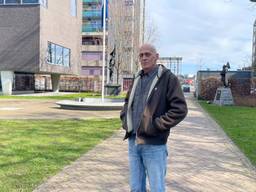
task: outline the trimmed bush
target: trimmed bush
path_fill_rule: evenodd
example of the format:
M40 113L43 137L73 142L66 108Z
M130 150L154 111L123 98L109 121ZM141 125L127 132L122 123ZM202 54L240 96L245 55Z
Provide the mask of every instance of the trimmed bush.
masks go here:
M242 79L235 79L231 78L229 81L231 84L231 89L233 96L248 96L250 95L251 85L251 80L246 78Z
M214 77L210 77L210 78L205 79L201 81L201 91L199 95L201 96L199 97L205 100L214 100L215 95L217 88L221 86L222 84L220 80L218 78Z
M252 94L254 95L242 96L234 96L234 101L236 105L241 106L256 107L256 94Z

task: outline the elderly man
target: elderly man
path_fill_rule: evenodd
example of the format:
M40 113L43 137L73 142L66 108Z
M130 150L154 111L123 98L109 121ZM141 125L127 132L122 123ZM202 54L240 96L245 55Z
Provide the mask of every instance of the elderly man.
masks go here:
M142 69L135 76L132 87L128 92L125 100L125 104L120 114L123 128L127 131L124 139L128 138L129 148L130 187L132 192L146 192L146 176L148 176L150 188L151 192L165 192L165 179L167 163L167 148L166 144L171 128L175 126L184 119L187 113L187 106L177 77L168 69L161 65L157 65L157 61L159 57L154 46L149 44L145 44L140 47L139 54L139 59Z

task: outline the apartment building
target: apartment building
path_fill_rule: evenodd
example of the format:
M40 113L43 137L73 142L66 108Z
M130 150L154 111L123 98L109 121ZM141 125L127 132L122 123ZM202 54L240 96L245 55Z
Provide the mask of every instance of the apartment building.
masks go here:
M102 74L102 63L103 41L103 7L102 0L83 0L82 25L82 60L81 64L82 66L81 71L81 75L84 76L100 77Z
M256 19L253 26L253 35L252 50L252 69L255 73L256 71Z
M131 78L133 73L138 70L138 65L137 54L139 46L143 43L144 25L145 0L106 0L106 35L105 70L106 84L111 83L122 83L122 79L125 77ZM83 7L82 14L82 50L81 71L81 75L78 80L72 82L74 89L72 90L87 91L87 90L94 91L100 91L102 87L102 76L103 54L103 0L82 0ZM112 70L114 78L110 81L110 65L111 55L115 51L115 65ZM121 67L118 66L121 61L122 63Z
M0 0L0 40L5 43L0 44L0 68L3 87L3 92L11 93L11 89L16 90L52 90L57 91L59 88L64 91L100 91L102 82L103 36L103 0ZM144 6L145 0L106 0L107 17L106 22L107 29L106 36L106 64L105 75L109 76L109 62L111 58L110 54L116 46L116 52L114 76L120 79L126 77L130 78L132 73L138 69L137 54L138 49L143 40L144 24ZM117 72L117 63L122 61L122 66ZM114 11L117 6L122 7L122 12ZM6 30L11 31L11 33L6 33ZM16 54L13 55L14 50Z
M121 83L124 77L131 78L134 73L139 69L138 56L138 51L140 46L144 40L144 28L145 6L145 0L125 0L121 1L117 0L109 0L109 17L108 44L108 48L109 52L115 51L115 65L114 72L115 76L113 81L117 83Z
M12 94L12 90L17 90L21 89L30 90L34 90L34 74L47 74L51 76L51 85L53 91L58 91L60 75L72 75L80 73L81 66L81 47L82 5L82 0L0 0L0 42L0 59L1 85L3 94L9 95Z

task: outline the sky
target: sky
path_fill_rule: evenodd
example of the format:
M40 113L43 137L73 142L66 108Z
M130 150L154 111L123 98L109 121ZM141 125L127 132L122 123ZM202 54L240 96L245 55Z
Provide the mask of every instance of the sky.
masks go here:
M146 0L146 30L152 28L157 32L152 36L154 40L153 44L155 45L161 57L179 56L183 58L182 63L182 74L195 74L199 70L221 70L223 65L229 62L232 70L240 69L245 66L251 66L252 39L253 25L256 15L256 3L253 3L248 0Z

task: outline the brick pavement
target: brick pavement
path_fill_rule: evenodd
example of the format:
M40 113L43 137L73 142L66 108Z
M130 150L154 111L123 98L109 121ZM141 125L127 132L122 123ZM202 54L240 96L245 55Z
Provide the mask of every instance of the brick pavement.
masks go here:
M167 192L171 191L176 192L256 192L256 174L255 169L212 119L207 116L198 105L194 102L192 98L188 98L189 110L188 116L182 123L172 130L168 144L169 154L167 180ZM63 169L60 173L54 176L38 187L34 192L124 192L129 191L128 182L127 142L122 141L123 132L120 130L110 138L106 140L84 155L79 159Z

